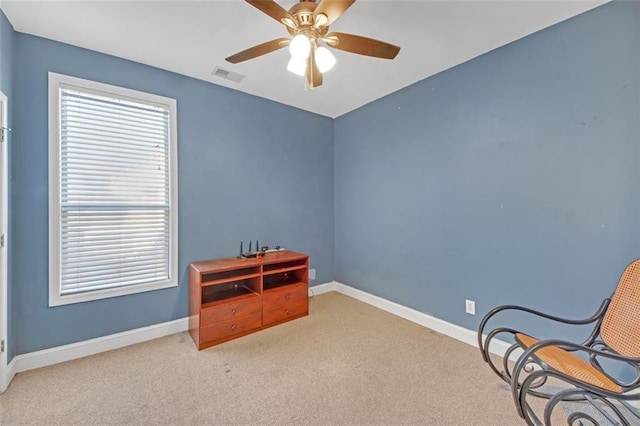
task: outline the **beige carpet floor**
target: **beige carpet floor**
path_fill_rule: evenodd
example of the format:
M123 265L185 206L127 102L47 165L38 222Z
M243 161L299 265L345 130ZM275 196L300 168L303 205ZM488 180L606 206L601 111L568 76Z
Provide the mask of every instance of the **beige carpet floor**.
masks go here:
M193 425L208 424L404 424L427 425L521 425L510 396L503 384L484 364L477 349L338 293L327 293L310 299L310 316L198 352L187 332L76 360L18 374L5 393L0 395L0 425L35 424Z

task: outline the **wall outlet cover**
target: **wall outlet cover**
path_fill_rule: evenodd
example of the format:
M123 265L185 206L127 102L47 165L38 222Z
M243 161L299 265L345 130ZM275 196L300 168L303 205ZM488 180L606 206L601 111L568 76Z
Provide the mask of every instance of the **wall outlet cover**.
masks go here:
M475 301L466 299L468 300L465 300L465 307L466 313L473 315L475 315Z

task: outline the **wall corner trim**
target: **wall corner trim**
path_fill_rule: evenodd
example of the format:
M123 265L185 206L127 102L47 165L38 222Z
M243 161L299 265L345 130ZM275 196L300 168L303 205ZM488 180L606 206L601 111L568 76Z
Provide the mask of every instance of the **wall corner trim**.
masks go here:
M339 289L340 284L335 281L325 283L309 287L309 292L311 297L325 293L331 292L333 291L340 292Z
M2 393L8 388L9 384L13 379L16 373L15 368L15 356L9 363L6 368L4 377L0 374L0 393Z

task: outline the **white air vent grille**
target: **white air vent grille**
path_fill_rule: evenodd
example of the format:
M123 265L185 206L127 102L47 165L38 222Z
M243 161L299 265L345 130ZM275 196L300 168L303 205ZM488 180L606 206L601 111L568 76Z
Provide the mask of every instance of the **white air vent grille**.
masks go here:
M244 75L227 70L220 67L216 67L211 74L214 76L238 83L240 83L246 76Z

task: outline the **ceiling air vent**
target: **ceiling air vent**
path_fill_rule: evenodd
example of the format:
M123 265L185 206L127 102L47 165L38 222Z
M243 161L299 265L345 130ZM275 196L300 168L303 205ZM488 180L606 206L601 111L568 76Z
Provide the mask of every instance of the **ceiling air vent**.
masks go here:
M220 67L217 67L213 70L212 75L237 83L239 83L246 77L244 75L227 70Z

